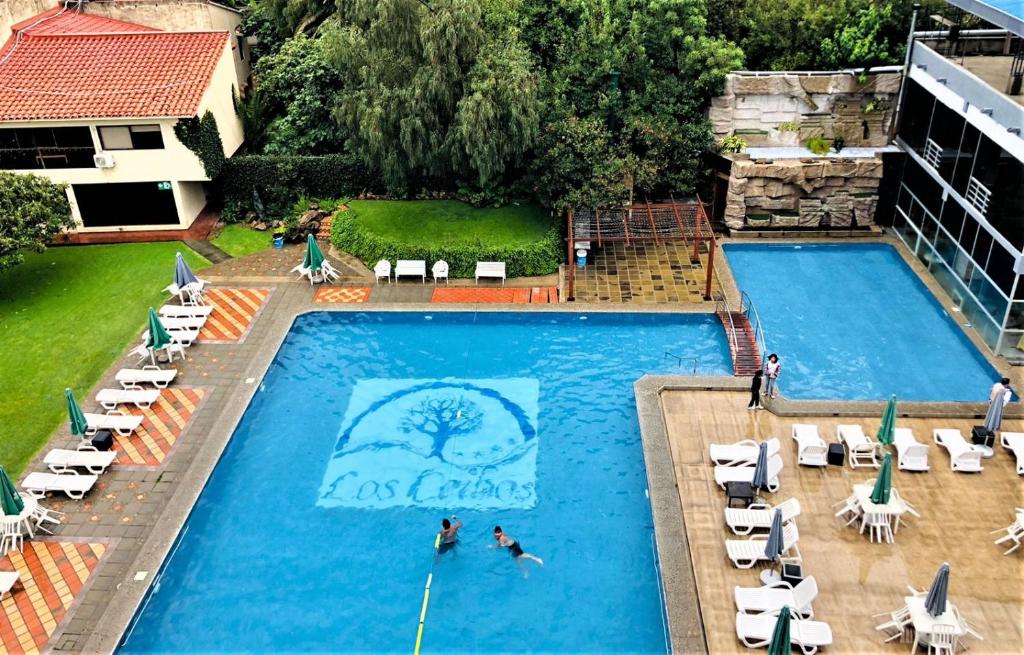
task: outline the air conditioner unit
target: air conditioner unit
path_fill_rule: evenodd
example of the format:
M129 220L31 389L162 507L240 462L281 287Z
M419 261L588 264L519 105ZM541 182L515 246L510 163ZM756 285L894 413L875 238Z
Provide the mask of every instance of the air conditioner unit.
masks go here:
M105 169L114 167L115 163L114 156L110 153L103 152L94 154L94 163L96 167Z

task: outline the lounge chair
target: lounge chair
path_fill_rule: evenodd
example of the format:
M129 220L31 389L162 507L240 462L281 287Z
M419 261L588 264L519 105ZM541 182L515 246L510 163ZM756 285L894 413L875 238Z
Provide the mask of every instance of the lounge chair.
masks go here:
M171 337L172 341L186 347L190 347L198 338L200 333L200 329L167 328L167 334ZM143 333L142 337L143 341L147 340L149 336L149 332L147 328Z
M421 283L425 284L426 272L426 264L425 260L397 260L394 270L395 281L397 282L401 276L406 276L421 277Z
M786 523L796 518L801 512L799 501L795 498L791 498L774 507L764 504L760 505L755 504L745 509L725 507L725 522L734 534L741 535L747 535L757 529L770 530L775 508L780 510L782 521Z
M205 304L202 298L202 294L208 282L204 280L197 278L197 282L180 287L173 283L165 287L164 291L177 296L182 304L196 304L200 305Z
M766 562L771 561L764 552L769 534L760 534L751 536L746 539L726 539L725 544L728 557L737 568L746 569L751 568L759 562ZM790 522L783 527L783 554L795 548L800 537L795 522Z
M137 364L141 364L145 360L150 360L151 365L155 366L156 358L156 353L146 345L145 340L134 348L128 353L129 356L134 355L137 357ZM185 358L185 345L172 341L162 348L158 349L165 353L168 363L174 362L175 352L181 360Z
M777 616L769 614L750 614L736 613L736 631L739 639L747 648L765 648L770 644L777 621ZM791 618L790 627L790 641L794 646L798 646L804 655L814 655L819 648L831 645L832 641L832 634L829 624L823 622Z
M837 434L839 441L846 445L851 468L866 467L880 468L880 463L877 457L879 444L864 433L861 425L837 425Z
M26 492L38 499L45 497L49 492L58 491L65 493L71 499L80 500L95 484L99 477L93 474L80 474L76 471L71 470L59 474L44 472L32 472L23 480L22 485Z
M449 266L444 260L437 260L432 267L431 271L433 280L436 285L440 279L444 279L446 286L448 283Z
M755 466L716 466L714 470L715 481L723 490L726 486L729 481L752 482ZM779 475L783 467L783 461L779 455L774 455L767 460L767 475L769 491L774 492L779 489Z
M158 314L162 319L167 318L190 317L207 317L214 311L214 307L207 305L190 306L186 305L176 305L168 304L163 306L158 310Z
M820 436L816 425L808 424L793 424L792 429L792 437L798 444L798 465L821 467L827 466L827 444Z
M139 389L143 385L150 385L159 389L167 388L177 375L177 369L161 369L155 366L145 366L140 369L120 369L115 376L116 381L126 389Z
M734 588L734 598L738 611L745 614L756 614L765 613L776 614L785 606L789 606L791 611L801 619L813 619L812 603L818 595L818 588L814 576L809 576L798 583L795 587L788 583L781 580L765 586L752 588L738 586Z
M190 316L184 317L164 317L160 319L161 322L168 331L177 330L188 331L201 329L207 321L207 317Z
M0 571L0 599L2 599L4 594L10 593L15 584L19 583L20 575L17 571Z
M759 443L751 439L745 439L733 444L711 444L709 448L711 460L717 465L728 466L755 466L759 448ZM764 442L767 446L767 456L771 457L779 453L780 443L778 438L772 437Z
M96 401L107 410L114 409L119 405L124 404L133 404L139 408L148 408L159 399L161 392L156 389L102 389L97 393Z
M981 472L983 468L981 461L982 453L972 448L958 429L934 429L933 434L934 442L947 450L950 456L951 469L956 472Z
M86 469L90 473L98 475L104 473L113 462L117 455L116 451L53 449L48 452L44 459L44 464L55 473L61 473L78 468Z
M504 262L481 262L477 261L475 271L475 283L479 283L480 278L500 278L504 287L506 278L506 267Z
M379 279L383 278L387 280L390 285L391 278L391 266L389 261L380 259L374 267L375 283L379 284Z
M1013 452L1016 458L1016 473L1019 475L1024 475L1024 433L1008 432L1001 432L1000 442L1005 449Z
M894 442L897 452L898 469L912 471L928 471L928 446L917 441L910 428L895 428L894 433Z
M93 435L99 430L110 430L122 436L129 436L142 424L143 416L127 415L114 412L103 414L85 412L84 414L87 424L85 433L87 437Z

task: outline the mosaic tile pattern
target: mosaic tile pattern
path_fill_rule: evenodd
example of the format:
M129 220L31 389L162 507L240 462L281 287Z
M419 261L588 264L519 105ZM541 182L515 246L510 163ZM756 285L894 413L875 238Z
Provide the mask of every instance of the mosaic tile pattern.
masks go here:
M585 267L576 267L575 288L575 300L582 302L623 302L644 303L703 302L706 277L706 254L702 252L698 260L693 260L692 244L673 242L660 244L648 243L611 243L591 252L590 260ZM721 291L716 281L713 285L713 295ZM717 252L716 257L723 257L722 252Z
M102 543L79 543L39 539L25 542L23 553L13 549L0 562L0 570L20 572L20 580L0 604L0 645L5 653L37 653L43 650L67 611L94 571L109 546Z
M199 342L236 342L242 340L270 293L270 289L244 288L207 288L204 292L207 303L215 307L200 332Z
M367 302L371 293L371 289L364 287L358 288L322 286L316 290L313 299L314 303L360 303Z
M521 304L557 302L557 289L553 287L513 288L442 287L438 287L432 292L431 302L438 303L517 303Z
M115 448L118 454L115 463L119 465L157 468L163 463L171 451L189 420L198 408L205 394L203 389L175 387L162 390L160 399L148 409L139 409L132 405L121 405L121 411L143 416L144 420L139 428L132 435L125 437L114 434Z

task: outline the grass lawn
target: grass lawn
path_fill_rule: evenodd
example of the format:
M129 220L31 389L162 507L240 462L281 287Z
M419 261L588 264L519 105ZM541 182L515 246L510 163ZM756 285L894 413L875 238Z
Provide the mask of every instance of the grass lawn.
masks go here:
M210 242L233 257L240 257L270 248L272 244L272 231L257 231L245 224L227 224L216 238Z
M509 206L498 208L479 208L457 201L414 201L356 200L348 203L361 226L379 236L395 242L428 245L478 244L485 246L514 246L530 244L544 237L551 227L553 218L539 208L531 205Z
M143 328L148 306L158 307L168 296L161 290L172 281L175 252L180 250L195 270L210 264L181 243L162 243L83 246L52 248L41 254L29 253L24 263L0 274L0 332L3 336L0 364L0 463L13 475L18 475L61 422L67 420L63 390L70 386L87 412L96 408L94 401L85 395Z

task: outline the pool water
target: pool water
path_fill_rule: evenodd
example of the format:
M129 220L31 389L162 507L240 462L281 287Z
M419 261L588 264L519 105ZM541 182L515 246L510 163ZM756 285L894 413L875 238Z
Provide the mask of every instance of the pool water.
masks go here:
M728 244L723 246L738 286L752 298L763 324L769 349L779 353L783 366L779 390L788 397L804 399L878 400L895 393L900 400L945 401L978 401L986 399L992 383L1000 377L894 249L886 244L812 245L778 245Z
M728 374L732 367L720 323L711 315L496 313L313 313L298 317L201 496L159 578L123 643L121 652L412 652L427 573L434 572L422 652L611 652L664 653L667 649L650 508L632 384L643 374L678 372L680 364L665 352L697 357L704 373ZM495 523L544 560L543 568L526 561L524 576L508 553L489 548ZM434 565L434 540L441 518L453 512L464 522L459 545Z

